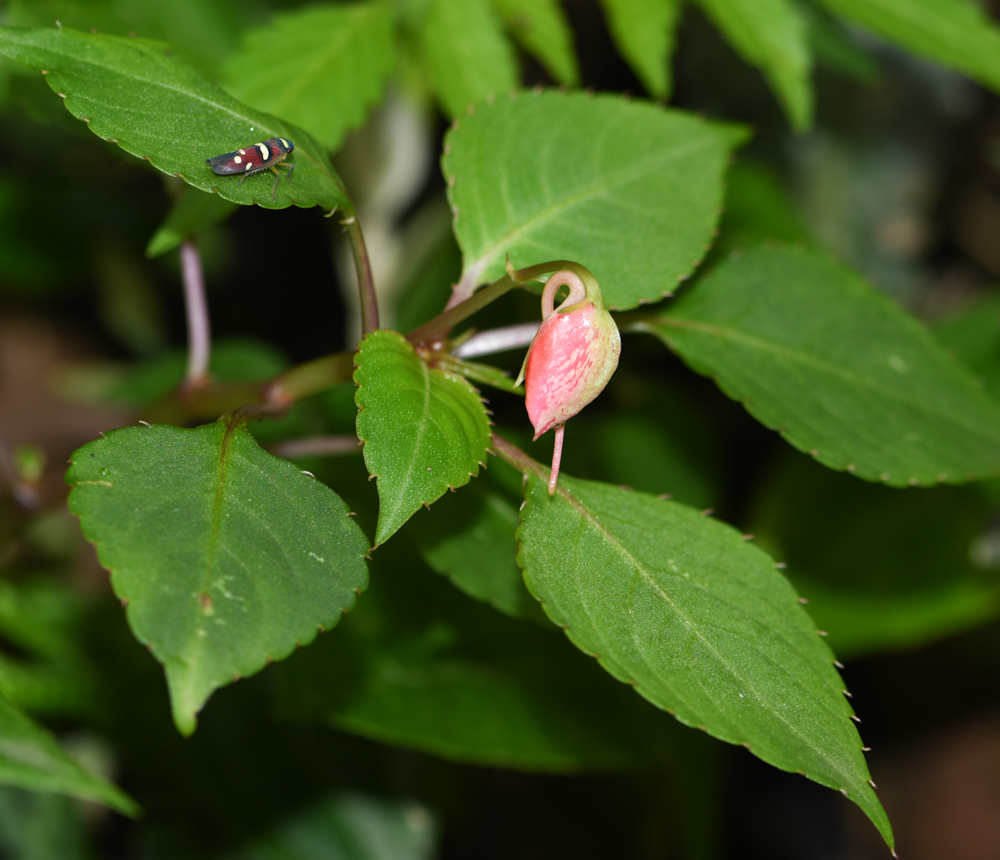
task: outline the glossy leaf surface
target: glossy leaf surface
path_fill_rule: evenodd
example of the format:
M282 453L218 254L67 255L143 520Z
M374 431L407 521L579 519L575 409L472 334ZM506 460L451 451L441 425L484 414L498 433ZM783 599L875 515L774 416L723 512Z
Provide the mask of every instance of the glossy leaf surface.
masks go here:
M348 205L346 192L320 146L308 134L265 113L246 107L177 57L168 44L141 39L82 33L67 28L26 30L0 26L0 53L45 74L45 79L54 92L63 97L68 111L88 123L91 131L168 174L178 176L202 191L215 191L223 198L243 205L256 203L266 208L323 206L326 210ZM241 179L215 175L205 160L277 136L291 139L297 147L286 163L296 166L292 183L281 180L272 201L273 174L267 171Z
M52 735L25 715L0 695L0 782L36 791L56 792L98 802L125 814L134 816L139 813L139 806L117 787L86 771L67 754Z
M973 0L821 0L822 4L837 14L862 25L916 53L963 72L996 90L1000 90L1000 29L990 18L982 6Z
M788 582L775 570L773 560L733 529L680 504L602 484L562 476L554 498L547 493L547 473L528 476L518 555L529 588L573 643L619 680L688 726L700 726L721 740L744 745L764 761L843 792L866 812L891 846L892 834L887 817L868 781L869 775L842 681L832 664L834 659Z
M482 101L489 96L501 96L517 86L518 80L514 51L502 32L500 17L488 0L429 0L419 31L420 52L430 88L449 116L463 115L469 106Z
M718 218L726 159L742 135L732 127L711 125L685 114L608 96L547 92L498 98L494 104L478 106L473 116L463 116L447 136L442 164L455 214L455 232L463 253L462 289L502 278L507 254L516 268L556 259L576 260L587 266L599 280L607 305L616 310L659 299L690 273L705 251Z
M175 723L184 735L194 731L196 714L215 689L284 657L339 621L368 583L365 564L368 542L338 495L288 462L263 452L246 430L220 422L192 430L161 426L121 429L76 451L66 481L71 485L70 508L80 519L85 537L96 545L101 564L111 572L114 592L126 605L127 618L135 637L148 646L166 670Z
M365 2L331 6L315 6L276 16L270 24L246 34L241 50L227 58L223 71L227 89L245 103L290 121L310 132L328 150L336 150L348 129L361 125L368 110L380 100L394 61L393 10L385 2Z
M800 12L790 0L698 0L739 54L748 62L764 72L795 129L804 130L811 124L813 108L813 93L809 78L811 62L806 24Z
M813 253L792 249L759 248L725 262L646 329L660 337L698 372L713 376L729 396L742 402L753 416L826 466L896 486L964 481L1000 470L1000 407L977 387L970 375L939 348L924 327L849 270Z
M629 64L650 95L663 99L669 95L671 84L669 61L675 45L676 31L681 13L681 0L602 0L608 27L619 52Z
M418 356L411 345L399 333L383 330L370 333L359 346L356 374L358 415L357 432L364 445L364 457L370 474L377 477L380 506L375 545L384 543L418 509L439 499L448 489L465 485L485 460L490 430L485 408L474 388L463 378L432 368Z

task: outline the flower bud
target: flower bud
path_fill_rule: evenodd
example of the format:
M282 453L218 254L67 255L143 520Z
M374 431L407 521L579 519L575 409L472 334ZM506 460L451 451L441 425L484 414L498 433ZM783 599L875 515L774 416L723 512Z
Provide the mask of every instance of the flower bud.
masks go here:
M564 423L597 397L604 388L618 365L621 344L619 331L605 305L597 282L588 274L586 282L574 272L562 269L547 280L542 299L543 321L530 346L522 372L526 388L526 407L537 438L549 430ZM553 309L555 292L562 285L570 286L569 297L557 308Z

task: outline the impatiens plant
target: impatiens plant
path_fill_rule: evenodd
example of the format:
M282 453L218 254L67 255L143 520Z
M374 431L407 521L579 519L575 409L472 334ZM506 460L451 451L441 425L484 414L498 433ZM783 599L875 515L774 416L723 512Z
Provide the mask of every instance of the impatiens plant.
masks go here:
M680 373L691 387L703 375L792 448L854 481L907 489L974 481L1000 473L1000 403L914 318L853 271L807 243L760 241L730 231L715 251L733 156L751 137L747 127L616 94L520 86L505 28L555 81L574 86L580 74L563 12L556 2L434 0L395 4L372 1L288 11L222 48L48 26L0 26L0 52L26 81L28 70L117 157L161 173L175 203L146 253L178 255L188 329L187 359L134 379L133 420L74 451L66 475L70 509L106 571L132 634L163 667L176 731L191 737L216 691L268 669L267 707L282 719L317 722L369 739L460 762L557 774L673 767L684 779L704 767L698 730L842 794L865 812L892 852L895 838L865 760L866 747L823 618L840 604L800 596L811 584L744 534L704 509L713 492L676 435L697 410L675 409L662 380L665 347L694 373ZM359 340L294 365L212 339L200 245L216 267L210 231L243 206L277 211L295 206L327 217L356 280ZM826 8L996 85L996 30L959 0L795 4L785 0L698 0L742 58L762 70L795 129L811 123L809 15L841 34ZM442 142L441 171L452 227L429 240L438 210L415 208L423 249L389 253L386 234L366 245L366 217L387 231L400 213L386 215L344 158L344 180L329 157L382 97L394 69L405 101L435 100L453 120ZM0 782L86 797L134 815L136 802L71 761L0 682ZM650 95L663 97L681 3L603 0L612 37ZM408 813L345 795L298 812L310 833L375 819L401 839L395 857L425 856L433 828ZM983 49L965 55L951 29L904 24L918 8L979 34ZM960 629L984 618L956 600L939 629ZM282 253L272 234L253 235L260 254ZM34 24L26 5L11 4L10 24ZM379 273L396 279L395 294L377 292ZM277 181L279 161L294 169L294 181ZM266 838L283 846L297 824ZM268 285L278 303L288 283Z

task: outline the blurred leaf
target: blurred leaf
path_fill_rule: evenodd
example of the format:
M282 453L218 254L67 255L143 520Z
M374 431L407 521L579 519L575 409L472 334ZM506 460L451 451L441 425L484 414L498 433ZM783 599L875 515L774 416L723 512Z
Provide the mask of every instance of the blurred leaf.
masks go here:
M124 373L111 378L102 392L102 399L115 403L124 403L137 406L147 406L173 390L184 380L187 359L185 351L177 350L130 366ZM289 366L288 359L267 343L249 338L227 338L213 343L210 365L212 380L223 383L256 382L275 376Z
M7 860L92 860L93 854L88 850L86 832L78 804L74 804L71 798L61 795L29 791L8 786L0 786L0 855Z
M235 209L236 205L214 194L205 194L193 188L188 188L174 205L164 222L150 239L145 252L147 258L153 258L177 247L186 239L228 218Z
M428 565L437 572L448 576L457 588L474 599L492 604L498 610L513 617L538 616L537 604L525 588L521 572L515 560L517 549L515 534L519 522L518 509L521 500L507 491L492 475L496 471L511 469L495 457L483 475L458 493L445 496L428 511L419 513L410 521L409 532Z
M63 585L48 580L29 580L20 583L0 582L0 636L5 647L0 652L0 693L13 704L35 714L71 714L92 713L98 709L94 668L85 659L77 632L83 608L80 598Z
M510 31L526 51L534 56L557 82L571 86L579 85L579 70L574 49L573 33L558 0L491 0L505 20Z
M681 0L601 0L607 20L608 28L619 52L631 67L648 92L656 98L668 98L672 85L669 62L675 46L676 32L681 13Z
M451 295L450 287L461 275L461 254L451 229L451 213L442 194L439 198L418 211L414 217L412 242L416 247L408 248L403 261L396 311L396 329L408 333L443 310Z
M227 856L228 860L430 860L434 856L435 840L435 824L426 808L415 803L392 802L356 794L348 794L329 798L288 819L272 833Z
M502 31L498 15L487 0L429 0L419 32L421 58L429 86L449 116L464 115L468 106L482 101L488 97L505 95L519 84L514 52Z
M175 46L186 60L207 71L214 69L225 56L235 48L238 31L253 21L247 19L247 4L236 0L9 0L4 23L19 27L50 27L57 20L65 27L123 36L133 33L139 36L168 42Z
M809 44L815 57L817 64L825 66L863 84L869 85L875 82L879 74L879 65L870 53L860 46L844 24L823 11L811 5L801 5L799 8L805 17L808 27Z
M987 391L995 397L1000 398L1000 294L990 294L978 301L938 321L933 328L933 333L938 342L951 353L979 379Z
M697 0L744 61L762 70L781 103L795 131L804 131L813 123L813 92L810 79L811 59L806 22L795 4L789 0Z
M429 367L401 335L383 329L367 335L360 345L356 361L357 434L364 445L364 458L370 474L377 477L380 507L375 546L384 543L421 505L433 503L447 491L465 485L485 460L490 433L486 410L474 389L464 378Z
M46 74L46 81L55 93L65 95L65 106L73 115L87 122L93 133L146 160L165 173L178 176L202 191L216 190L225 200L271 208L322 206L327 209L350 205L341 181L331 167L321 147L305 132L240 104L177 57L169 45L146 40L87 34L65 28L30 30L0 27L0 53ZM290 138L297 146L291 162L296 168L294 183L281 182L272 201L270 171L248 177L241 186L235 177L214 175L205 159L276 136Z
M65 480L73 487L69 503L88 540L96 544L100 561L112 574L112 587L126 606L130 628L165 667L176 726L186 736L194 731L197 713L215 689L287 656L297 646L311 642L319 630L335 626L368 583L364 557L369 545L341 499L325 486L286 461L265 454L244 428L220 422L192 430L161 426L119 429L75 452Z
M118 788L81 768L61 747L50 733L32 721L0 695L0 783L37 791L55 792L95 801L130 816L136 816L140 811L138 805Z
M819 0L830 10L860 24L918 54L965 73L995 90L1000 90L1000 29L993 23L984 7L974 0Z
M702 510L719 502L719 497L703 458L696 456L671 427L669 421L659 420L645 411L617 411L613 414L593 423L587 438L593 440L592 455L598 460L596 472L603 477L636 490L657 494L668 494L674 499Z
M339 630L275 669L278 714L291 719L322 719L341 729L386 743L427 752L454 761L550 773L619 769L646 765L671 753L679 727L577 654L546 622L546 628L510 619L486 607L471 603L443 580L413 563L410 544L395 540L375 554L372 592Z
M442 165L455 213L453 227L464 257L462 280L469 288L502 277L507 253L517 268L554 259L571 259L586 265L600 281L607 304L614 309L627 308L668 295L697 265L711 239L722 200L722 180L729 151L742 140L742 133L731 126L711 125L687 115L613 97L549 92L498 99L494 105L480 105L473 116L463 117L447 135Z
M246 34L242 49L229 57L223 69L227 89L246 103L293 122L313 134L327 150L337 150L348 130L362 124L369 109L381 100L394 60L393 8L388 2L371 1L332 6L313 6L276 16L269 25Z
M809 612L821 628L830 632L830 643L841 657L918 646L986 622L1000 615L1000 576L975 568L970 559L970 547L985 531L992 520L992 508L970 489L949 487L906 492L862 483L825 469L799 456L787 460L764 490L752 522L753 531L789 565L789 575L797 589L810 600Z
M742 250L770 239L793 244L810 244L809 236L791 202L788 193L779 177L760 163L742 160L735 163L728 172L725 208L720 224L720 235L712 249L713 257L722 259L734 250Z
M793 249L756 248L719 266L656 321L638 326L659 336L697 372L714 377L727 395L742 402L755 418L828 467L894 486L975 480L1000 469L1000 407L979 390L967 372L946 355L917 321L849 270L815 254Z
M561 475L556 496L547 494L547 475L528 474L517 555L530 590L573 643L615 677L686 725L702 727L720 740L743 745L766 762L841 791L863 809L892 847L891 825L869 783L869 774L833 657L770 557L745 541L738 532L681 504Z

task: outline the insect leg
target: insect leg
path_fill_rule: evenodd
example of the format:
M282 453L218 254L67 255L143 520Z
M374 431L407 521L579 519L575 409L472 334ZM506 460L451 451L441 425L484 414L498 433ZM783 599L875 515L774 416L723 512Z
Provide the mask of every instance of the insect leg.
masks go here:
M268 168L275 174L275 179L274 184L272 188L272 200L276 200L275 194L278 181L280 174L275 166L273 165Z
M286 177L291 184L291 176L294 171L295 167L294 165L288 165L290 168L289 172L286 176Z

